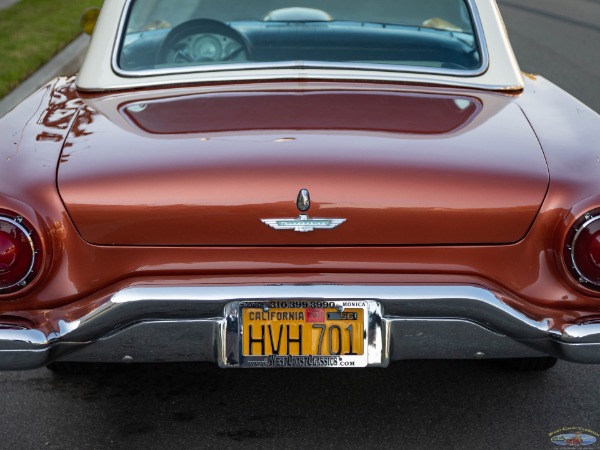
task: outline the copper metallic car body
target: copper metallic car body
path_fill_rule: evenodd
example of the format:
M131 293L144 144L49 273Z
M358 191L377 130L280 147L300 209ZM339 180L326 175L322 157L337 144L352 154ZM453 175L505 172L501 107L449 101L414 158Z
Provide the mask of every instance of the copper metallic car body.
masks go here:
M373 325L378 337L369 343L369 366L384 366L393 360L417 358L493 358L553 356L577 362L600 363L600 293L574 277L565 247L570 229L583 215L600 207L600 165L594 145L600 141L600 119L598 115L541 77L528 77L523 89L500 91L391 82L275 81L198 84L96 93L79 91L73 79L56 79L0 120L0 210L16 212L33 228L39 240L37 275L18 292L0 293L0 369L27 369L58 361L213 361L224 367L238 366L237 309L240 301L277 299L356 300L374 302ZM310 191L310 216L347 219L339 228L302 233L270 229L260 219L298 216L296 198L302 188Z

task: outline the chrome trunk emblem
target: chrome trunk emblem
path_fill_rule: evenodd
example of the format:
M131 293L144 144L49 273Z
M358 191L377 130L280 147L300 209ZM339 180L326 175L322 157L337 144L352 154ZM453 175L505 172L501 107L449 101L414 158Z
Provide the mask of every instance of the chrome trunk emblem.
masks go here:
M332 218L311 218L305 214L301 214L296 218L285 218L261 219L262 222L271 227L278 230L292 230L298 232L309 232L320 229L334 229L346 221L346 219ZM301 212L307 211L310 207L310 195L308 189L301 189L298 194L296 205Z
M297 218L265 219L261 219L262 222L271 227L278 230L293 230L299 232L309 232L318 229L332 229L337 227L346 221L346 219L309 218L311 217L302 214Z
M310 207L310 195L308 190L306 189L301 189L298 194L297 199L297 208L302 212L303 212L307 211Z

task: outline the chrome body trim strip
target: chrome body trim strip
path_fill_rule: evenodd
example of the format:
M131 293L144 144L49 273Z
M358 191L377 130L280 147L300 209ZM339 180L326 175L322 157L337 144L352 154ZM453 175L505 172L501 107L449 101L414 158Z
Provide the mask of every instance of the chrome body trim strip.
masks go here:
M392 339L390 343L392 360L419 359L477 359L538 357L546 355L506 336L490 330L473 322L461 319L392 319L388 321Z
M239 360L238 322L239 302L250 300L365 300L373 303L374 320L381 320L381 332L369 353L369 365L386 366L390 360L423 357L510 357L546 354L576 362L600 363L600 324L594 323L567 326L563 332L552 328L549 320L534 320L511 307L484 287L453 285L267 285L263 286L158 287L146 286L126 288L109 297L101 306L81 318L68 321L66 315L39 328L55 331L45 333L39 329L10 328L10 324L3 325L0 315L0 370L14 370L38 367L55 360L138 361L200 360L217 362L223 367L236 367ZM53 311L52 317L61 317L59 309Z
M562 337L563 341L571 343L584 344L592 344L600 341L600 323L588 323L586 324L578 324L565 327Z
M165 75L219 73L218 81L227 81L254 80L258 78L252 75L253 71L267 70L273 74L273 70L290 69L314 69L314 74L306 72L306 78L322 78L328 74L336 79L335 70L356 71L355 78L363 80L381 79L373 75L382 73L395 74L407 73L452 76L464 78L475 77L481 75L489 69L489 54L482 23L474 0L465 0L474 28L474 36L481 59L481 64L479 68L472 70L465 70L423 67L419 66L375 64L361 63L342 63L311 61L292 61L272 63L214 64L210 66L174 67L166 69L157 69L138 71L129 71L121 69L118 60L125 34L125 28L133 0L127 0L121 18L112 52L112 70L116 75L126 78L160 76ZM390 80L401 81L397 74L396 77L388 76ZM275 78L287 78L280 75L275 74ZM197 78L195 81L208 81ZM318 75L321 70L324 75ZM230 76L237 73L241 75ZM213 76L210 81L215 81Z

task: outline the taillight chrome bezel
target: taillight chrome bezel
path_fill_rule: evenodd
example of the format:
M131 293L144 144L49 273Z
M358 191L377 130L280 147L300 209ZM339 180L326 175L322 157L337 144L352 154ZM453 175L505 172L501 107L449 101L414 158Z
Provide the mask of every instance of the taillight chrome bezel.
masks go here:
M576 281L584 287L596 291L600 291L600 265L597 265L597 274L586 273L586 271L578 261L578 255L577 250L581 240L585 237L585 233L588 232L593 236L600 232L600 209L595 209L585 213L574 222L567 234L564 249L564 257L567 268ZM590 257L589 252L581 257ZM597 230L593 230L596 226ZM584 241L582 245L586 244Z
M0 222L13 227L21 234L27 248L31 251L29 264L25 265L25 270L22 270L22 275L18 276L15 280L5 285L0 284L0 295L12 293L26 287L34 279L41 264L39 257L40 242L33 228L22 216L16 215L11 215L4 213L0 213Z

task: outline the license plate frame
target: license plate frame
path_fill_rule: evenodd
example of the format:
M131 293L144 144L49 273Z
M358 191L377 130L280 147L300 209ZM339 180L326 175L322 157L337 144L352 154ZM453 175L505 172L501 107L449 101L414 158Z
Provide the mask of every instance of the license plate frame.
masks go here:
M225 336L229 343L226 347L235 352L235 358L230 351L226 365L247 368L354 368L372 366L387 366L386 350L384 344L384 321L382 317L381 306L378 302L371 300L320 300L310 299L304 300L270 299L268 300L246 300L237 302L229 308L229 326ZM282 308L289 308L295 305L299 311L313 306L327 304L328 310L335 309L341 313L345 310L362 310L362 354L347 354L333 355L327 354L287 355L249 355L244 353L244 332L249 332L245 329L244 316L245 310L275 311ZM310 324L315 322L305 322Z

